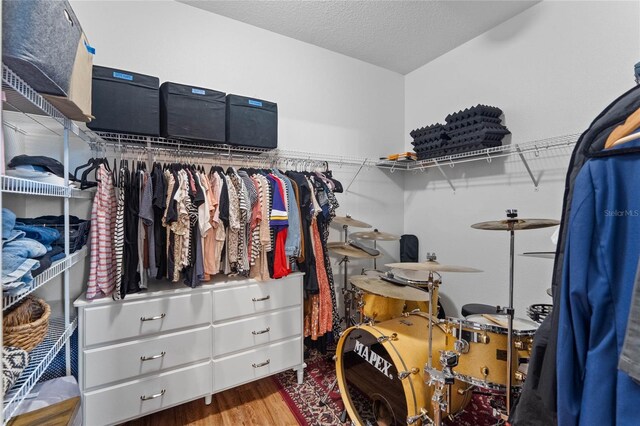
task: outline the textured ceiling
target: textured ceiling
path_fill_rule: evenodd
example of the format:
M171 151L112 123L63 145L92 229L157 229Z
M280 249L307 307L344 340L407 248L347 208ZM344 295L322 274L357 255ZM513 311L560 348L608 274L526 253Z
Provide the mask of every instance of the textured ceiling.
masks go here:
M183 3L318 46L404 74L408 73L514 16L538 2L534 1L379 1L280 1L176 0Z

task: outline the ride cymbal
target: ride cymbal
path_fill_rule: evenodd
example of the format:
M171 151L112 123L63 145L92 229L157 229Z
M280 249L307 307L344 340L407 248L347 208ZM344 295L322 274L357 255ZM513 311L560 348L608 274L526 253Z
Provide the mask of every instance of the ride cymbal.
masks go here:
M350 237L359 239L368 240L389 241L400 240L400 236L384 232L381 232L376 229L373 231L367 231L357 232L350 234Z
M438 261L429 260L424 262L406 262L386 264L387 267L394 269L403 269L415 271L444 272L449 272L472 273L483 272L483 271L475 268L460 266L440 264Z
M350 282L355 286L367 292L386 297L403 300L420 301L429 301L429 293L410 286L403 286L391 284L384 281L376 277L358 276L356 277L351 277Z
M381 254L375 255L371 255L364 251L359 249L352 246L348 243L339 242L337 243L333 242L327 244L328 251L342 256L346 256L354 258L361 258L372 259L377 258L381 256Z
M350 226L358 228L371 228L372 226L364 222L354 219L349 215L345 216L335 216L332 220L332 222L342 225Z
M537 229L555 226L560 224L559 220L549 219L519 219L505 219L501 220L476 223L470 226L475 229L488 230L506 231L515 230L526 230Z

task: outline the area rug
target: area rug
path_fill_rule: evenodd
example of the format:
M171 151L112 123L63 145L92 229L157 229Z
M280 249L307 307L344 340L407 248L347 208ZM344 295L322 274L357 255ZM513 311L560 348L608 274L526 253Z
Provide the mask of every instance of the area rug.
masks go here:
M320 426L345 425L349 423L349 419L344 423L339 419L344 409L337 385L330 393L325 405L320 404L336 379L335 368L331 355L323 355L313 349L305 361L307 365L304 376L304 382L301 386L297 384L296 373L291 370L284 372L273 377L281 395L301 426ZM452 420L447 420L446 424L450 426L488 426L498 424L497 420L492 415L492 410L488 395L475 394L465 410ZM357 397L353 404L358 404Z

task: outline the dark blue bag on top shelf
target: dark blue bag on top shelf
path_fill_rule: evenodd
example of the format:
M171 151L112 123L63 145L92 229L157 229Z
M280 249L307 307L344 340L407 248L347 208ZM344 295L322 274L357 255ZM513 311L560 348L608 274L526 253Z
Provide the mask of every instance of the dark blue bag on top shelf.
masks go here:
M226 142L231 145L273 149L277 148L278 130L278 117L277 104L272 102L230 94L226 99Z
M128 71L98 66L93 66L92 101L94 120L88 123L88 127L93 130L108 132L159 136L159 78Z
M165 82L160 87L160 128L162 137L188 139L225 143L225 93L214 90L169 82Z

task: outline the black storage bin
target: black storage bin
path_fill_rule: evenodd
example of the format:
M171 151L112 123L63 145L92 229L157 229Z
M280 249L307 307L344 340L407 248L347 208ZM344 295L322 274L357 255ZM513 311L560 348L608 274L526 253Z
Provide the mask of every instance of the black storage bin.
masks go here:
M62 96L66 95L69 89L76 54L83 31L68 1L32 0L22 0L18 1L2 1L2 12L2 61L22 78L35 90L41 93Z
M232 145L247 146L271 149L277 148L278 123L277 104L272 102L230 94L226 98L226 142Z
M155 136L159 136L159 78L122 70L98 66L93 66L92 93L92 106L95 119L88 124L89 128L94 130L119 133L128 133Z
M225 93L217 91L169 82L165 82L160 87L160 129L162 137L170 137L219 142L225 142Z

